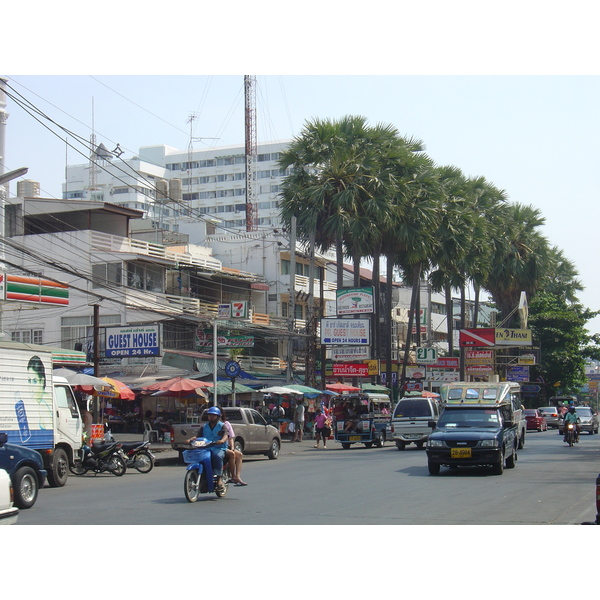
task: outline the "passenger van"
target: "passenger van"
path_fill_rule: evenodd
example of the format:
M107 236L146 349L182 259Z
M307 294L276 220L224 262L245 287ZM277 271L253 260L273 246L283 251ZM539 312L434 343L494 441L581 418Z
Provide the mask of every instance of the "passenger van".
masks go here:
M404 450L407 445L414 443L418 448L422 448L431 432L430 421L438 421L440 410L439 395L430 397L410 396L402 398L394 408L391 424L391 433L398 450Z
M368 449L372 446L383 447L388 436L391 413L391 402L388 396L384 394L367 393L334 396L330 401L330 406L333 416L334 438L336 442L340 442L343 449L348 449L354 443L363 443Z

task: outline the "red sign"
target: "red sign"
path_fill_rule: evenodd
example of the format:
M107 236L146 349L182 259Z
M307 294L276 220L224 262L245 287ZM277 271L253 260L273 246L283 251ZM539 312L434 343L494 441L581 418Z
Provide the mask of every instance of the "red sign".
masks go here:
M461 329L459 336L459 345L462 347L478 347L495 346L495 328L479 328L475 329Z
M363 377L369 377L369 372L368 365L363 363L354 364L346 363L333 363L333 375L336 376Z

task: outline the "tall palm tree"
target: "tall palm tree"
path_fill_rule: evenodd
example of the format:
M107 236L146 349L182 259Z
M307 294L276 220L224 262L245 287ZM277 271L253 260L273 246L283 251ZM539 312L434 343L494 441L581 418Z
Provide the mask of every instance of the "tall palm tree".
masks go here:
M519 302L521 291L525 291L530 299L539 289L553 264L551 250L547 240L538 229L546 222L539 209L517 203L504 205L502 215L495 223L493 243L494 248L490 269L486 277L484 285L492 297L501 314L506 326L510 326L517 318L512 314Z

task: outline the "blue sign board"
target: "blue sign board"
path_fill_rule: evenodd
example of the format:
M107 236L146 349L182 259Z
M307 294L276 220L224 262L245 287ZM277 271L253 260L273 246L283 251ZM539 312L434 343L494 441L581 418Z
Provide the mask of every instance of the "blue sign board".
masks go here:
M150 325L146 326L106 327L105 357L119 357L140 356L144 357L160 355L159 332L158 325Z
M507 369L507 380L517 382L528 382L530 377L529 372L529 366L514 366Z

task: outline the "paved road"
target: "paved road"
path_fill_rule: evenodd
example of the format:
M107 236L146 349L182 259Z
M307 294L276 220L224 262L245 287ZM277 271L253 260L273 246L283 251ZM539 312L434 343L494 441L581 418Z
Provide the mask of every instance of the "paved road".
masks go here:
M18 525L142 524L183 525L193 524L266 525L351 525L355 524L408 525L576 524L595 520L595 481L600 469L600 436L583 436L580 444L572 448L565 446L554 429L544 433L530 432L515 469L496 477L485 469L443 469L438 477L428 475L425 452L411 446L401 453L390 443L382 449L355 446L345 451L336 443L326 450L312 448L312 441L296 445L285 441L282 455L275 462L262 457L245 459L243 477L250 485L244 488L231 487L223 500L207 494L194 504L187 503L183 494L184 467L174 464L159 466L146 475L130 471L120 478L105 474L96 476L72 477L64 488L43 488L33 509L21 512Z

